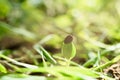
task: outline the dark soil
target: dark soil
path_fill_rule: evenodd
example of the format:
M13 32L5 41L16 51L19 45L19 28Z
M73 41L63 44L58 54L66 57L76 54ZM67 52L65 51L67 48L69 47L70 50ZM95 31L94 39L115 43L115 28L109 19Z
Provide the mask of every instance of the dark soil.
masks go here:
M115 64L114 64L106 69L105 70L104 72L109 76L115 78L116 80L120 80L120 62L119 62Z

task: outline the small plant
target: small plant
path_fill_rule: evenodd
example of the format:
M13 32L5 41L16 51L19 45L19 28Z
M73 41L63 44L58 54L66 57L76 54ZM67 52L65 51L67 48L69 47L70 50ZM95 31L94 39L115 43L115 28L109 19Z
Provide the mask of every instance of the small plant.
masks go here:
M63 57L69 60L70 60L75 57L76 51L76 49L73 43L73 36L72 35L68 35L64 40L62 48L62 53Z
M68 60L67 63L68 61L67 65L71 64L70 63L70 60L75 57L76 51L76 49L73 43L73 36L72 35L68 35L64 40L62 47L62 51L61 49L62 55L63 57Z

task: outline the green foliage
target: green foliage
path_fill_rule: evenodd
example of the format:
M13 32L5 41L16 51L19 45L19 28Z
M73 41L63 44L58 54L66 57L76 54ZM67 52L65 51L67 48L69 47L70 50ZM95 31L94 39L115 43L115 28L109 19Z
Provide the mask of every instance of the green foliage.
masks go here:
M7 71L5 67L1 64L0 65L0 72L5 73L7 73Z
M7 24L3 22L0 22L0 35L1 37L9 34L10 32L11 34L11 28L10 30L11 27Z
M12 80L47 80L45 77L41 76L30 76L23 74L7 74L9 75L2 76L0 80L9 80L7 79Z
M54 80L52 79L59 80L96 80L96 78L102 78L108 80L112 80L111 78L104 75L102 70L118 62L120 58L120 43L119 45L120 39L120 11L120 0L0 0L0 49L3 49L1 45L5 45L4 50L0 50L0 71L1 75L0 80L36 80ZM30 75L36 72L41 76L34 76ZM67 34L74 34L74 42L72 36ZM15 73L20 72L20 75ZM17 40L11 40L15 38ZM68 35L65 39L63 38ZM5 74L8 72L9 74ZM15 42L18 41L18 43ZM68 64L68 66L65 65ZM34 50L33 48L34 45Z
M73 79L78 80L87 80L85 79L97 80L95 79L100 77L108 80L115 80L102 74L92 70L82 67L75 67L71 66L67 67L61 66L55 66L53 67L49 67L43 68L45 67L40 67L37 69L26 69L24 68L19 71L20 72L39 72L46 73L47 72L55 76L55 77L51 79L53 80L61 80L62 79L69 80Z
M8 0L1 0L0 3L0 18L5 18L9 13L11 9L11 5Z
M44 60L45 57L45 59L54 64L56 64L56 60L53 58L52 57L42 46L36 45L34 47L37 52L41 55Z
M74 38L70 35L68 35L65 39L63 43L62 50L63 57L69 60L70 60L75 57L76 51L76 49L73 43L72 38Z

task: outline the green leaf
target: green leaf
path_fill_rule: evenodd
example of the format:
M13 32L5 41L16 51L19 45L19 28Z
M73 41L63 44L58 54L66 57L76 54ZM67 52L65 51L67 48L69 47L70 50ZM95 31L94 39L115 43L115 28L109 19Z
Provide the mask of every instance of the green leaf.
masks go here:
M51 54L47 52L42 46L36 45L34 47L37 52L47 60L52 63L55 64L57 63L55 59L50 55Z
M7 71L5 67L1 64L0 65L0 72L5 73L7 73Z
M16 60L8 57L2 54L2 51L0 51L0 57L7 60L8 61L13 63L14 64L28 68L39 68L37 66L24 63L16 61ZM3 66L2 68L4 69Z
M69 35L65 38L62 48L62 52L63 56L67 59L71 59L70 60L74 57L75 57L76 51L76 49L73 43L73 37L70 35Z
M23 74L10 74L8 75L2 76L0 79L1 80L47 80L45 77L41 76L30 76Z
M7 24L8 23L2 22L0 20L0 39L3 35L4 36L11 33L11 32L13 28Z
M45 67L47 68L43 67L40 67L36 69L33 69L23 68L19 71L17 72L33 72L33 73L37 72L44 73L48 73L52 75L50 76L54 75L52 76L56 76L51 78L53 79L50 80L54 80L54 77L55 78L57 78L55 80L97 80L96 78L102 78L106 80L115 80L103 74L87 68L81 67L83 66L78 67L74 66L66 66L68 67L62 66L54 66L52 67Z
M12 7L9 0L0 0L0 17L1 19L6 17L9 13Z
M111 60L113 61L111 62L115 63L119 61L120 59L120 55L117 56Z

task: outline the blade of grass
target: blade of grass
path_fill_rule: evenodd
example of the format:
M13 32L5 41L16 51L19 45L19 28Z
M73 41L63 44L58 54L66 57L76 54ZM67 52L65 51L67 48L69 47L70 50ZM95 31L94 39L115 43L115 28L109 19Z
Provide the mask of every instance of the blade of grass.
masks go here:
M57 63L55 59L49 54L51 53L49 53L41 46L37 44L34 46L34 49L44 58L53 64L56 64Z
M103 73L99 73L93 70L88 69L83 67L82 68L78 67L68 66L69 67L61 66L52 66L54 67L50 67L44 68L46 67L40 67L36 69L29 69L25 68L20 70L20 72L36 72L49 73L57 78L57 80L65 79L69 78L71 78L67 80L90 80L88 79L93 80L97 80L97 78L102 78L108 80L115 80L111 78L102 74Z
M97 67L92 70L94 70L99 71L97 70L103 69L109 66L110 66L115 63L119 61L120 59L120 55L117 56L110 61L104 64Z
M7 71L5 67L0 63L0 72L5 73L7 73Z
M0 54L0 57L9 61L13 63L14 64L28 68L38 68L38 67L33 65L27 64L20 62L17 61L8 57L4 55Z

